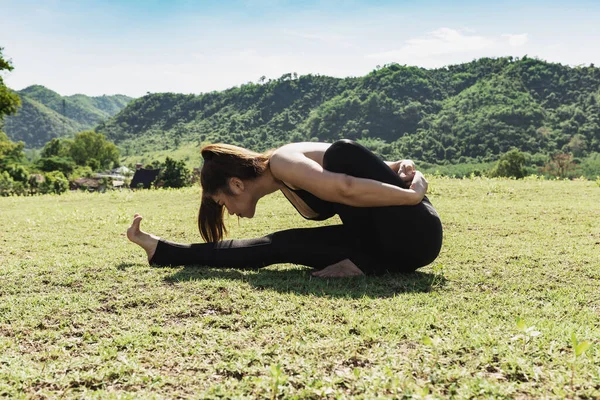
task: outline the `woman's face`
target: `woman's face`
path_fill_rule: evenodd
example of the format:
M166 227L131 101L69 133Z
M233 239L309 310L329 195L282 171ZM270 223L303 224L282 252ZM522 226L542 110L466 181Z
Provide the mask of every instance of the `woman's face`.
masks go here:
M254 216L257 202L248 187L240 179L232 179L230 182L230 190L232 194L228 194L218 190L217 194L212 196L213 200L219 204L224 206L230 215L235 215L246 218L251 218Z

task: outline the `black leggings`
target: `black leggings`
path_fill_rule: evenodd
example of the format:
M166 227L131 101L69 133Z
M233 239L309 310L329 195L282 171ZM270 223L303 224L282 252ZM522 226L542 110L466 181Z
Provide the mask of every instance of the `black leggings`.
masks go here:
M220 268L254 269L278 263L293 263L320 269L345 259L350 259L366 274L377 275L389 272L411 272L432 262L439 254L442 243L442 227L438 214L425 197L422 202L413 206L355 207L337 203L331 203L344 224L310 228L301 228L279 231L260 238L231 240L184 245L170 242L161 239L151 260L151 264L156 266L179 265L202 265ZM324 155L324 169L357 177L371 179L398 186L405 184L392 169L371 152L359 144L348 140L340 140L331 145Z

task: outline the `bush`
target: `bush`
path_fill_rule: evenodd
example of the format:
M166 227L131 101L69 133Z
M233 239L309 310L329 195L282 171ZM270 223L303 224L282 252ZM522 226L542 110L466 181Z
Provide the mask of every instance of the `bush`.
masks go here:
M25 166L16 164L10 164L6 169L6 171L15 182L19 182L26 183L29 177L29 172Z
M17 181L15 181L12 186L12 194L16 195L21 196L28 194L28 189L27 182Z
M519 179L523 178L526 173L525 166L525 154L516 149L513 149L503 155L502 155L495 167L490 171L490 176L495 177L513 177Z
M4 197L14 195L27 195L29 191L28 174L24 181L19 180L15 180L8 171L2 171L0 174L0 196Z
M58 195L67 191L69 186L67 179L61 171L55 171L44 174L45 181L40 184L39 189L40 193L45 194L49 194L53 193Z
M462 178L474 176L483 176L487 175L489 170L493 167L493 163L474 163L456 164L438 165L422 162L418 162L417 168L424 173L439 176Z
M581 172L587 179L595 180L598 175L600 175L600 153L592 153L587 157L583 159L580 165Z
M191 185L191 176L190 172L185 165L185 162L181 161L176 161L168 157L167 157L163 166L162 167L160 172L155 181L155 186L170 188L179 188Z
M14 181L7 171L2 171L4 172L0 172L0 196L1 196L5 197L13 194L13 189Z
M92 169L88 166L77 166L73 171L70 176L71 180L84 177L87 178L92 177L93 173Z

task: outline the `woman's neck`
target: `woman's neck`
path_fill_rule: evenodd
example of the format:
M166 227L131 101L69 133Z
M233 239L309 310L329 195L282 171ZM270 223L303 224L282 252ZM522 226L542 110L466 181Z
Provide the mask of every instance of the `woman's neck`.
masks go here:
M286 186L279 180L274 177L268 167L265 172L259 177L253 181L254 189L254 193L256 193L257 199L261 198L278 190Z

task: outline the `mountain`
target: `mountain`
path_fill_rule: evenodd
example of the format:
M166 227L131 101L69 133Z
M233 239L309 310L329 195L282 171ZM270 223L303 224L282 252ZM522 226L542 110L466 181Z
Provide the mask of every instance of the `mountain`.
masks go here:
M121 95L91 97L80 94L69 96L62 96L55 92L40 85L34 85L16 92L20 96L22 105L16 115L5 118L4 130L13 141L24 141L27 147L41 147L52 138L72 135L82 130L92 129L102 121L112 117L125 107L133 98Z
M256 150L264 150L290 141L317 140L330 142L340 138L349 138L359 141L386 158L410 158L433 163L491 162L513 147L535 154L550 154L564 150L581 157L600 150L600 69L592 65L572 67L528 57L480 58L471 62L435 69L389 64L364 76L341 79L326 76L286 74L277 79L246 84L223 91L194 95L167 93L150 94L132 101L119 113L100 124L97 129L119 145L125 155L140 154L206 142L224 142L241 145Z

